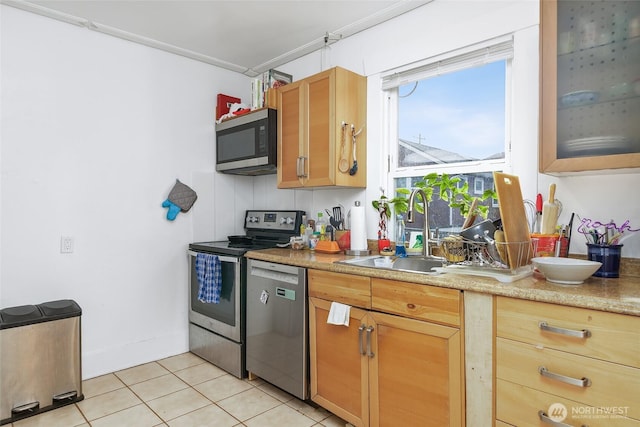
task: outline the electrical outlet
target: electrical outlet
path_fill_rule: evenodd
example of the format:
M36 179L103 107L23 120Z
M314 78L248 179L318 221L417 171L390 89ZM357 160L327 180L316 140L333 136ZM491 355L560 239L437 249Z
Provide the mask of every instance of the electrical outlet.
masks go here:
M73 237L69 236L61 236L60 249L60 253L73 253L74 245L74 241Z

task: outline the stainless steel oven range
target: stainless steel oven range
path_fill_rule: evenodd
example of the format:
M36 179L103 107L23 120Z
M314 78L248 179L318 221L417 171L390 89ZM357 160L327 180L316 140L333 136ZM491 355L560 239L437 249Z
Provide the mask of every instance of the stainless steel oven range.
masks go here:
M285 211L279 210L268 211L260 210L248 210L245 214L245 236L229 236L227 241L199 242L190 244L188 252L190 258L189 279L189 350L239 378L247 377L246 364L246 326L247 262L244 254L249 250L273 247L289 242L290 237L299 233L304 211L289 210ZM197 277L195 263L198 252L217 255L220 261L222 277L220 303L204 303L198 300L199 283Z

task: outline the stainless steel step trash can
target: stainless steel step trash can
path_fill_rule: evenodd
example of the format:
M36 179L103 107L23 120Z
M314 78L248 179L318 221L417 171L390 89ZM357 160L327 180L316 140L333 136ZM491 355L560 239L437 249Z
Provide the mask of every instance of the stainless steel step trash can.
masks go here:
M74 300L58 300L35 305L28 305L7 308L0 310L0 425L9 423L39 413L82 400L81 357L81 309Z

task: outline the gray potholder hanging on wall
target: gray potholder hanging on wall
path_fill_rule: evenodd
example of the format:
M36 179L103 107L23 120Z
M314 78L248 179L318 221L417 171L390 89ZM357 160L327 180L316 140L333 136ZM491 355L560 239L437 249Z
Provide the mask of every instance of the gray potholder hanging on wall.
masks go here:
M181 210L181 212L187 212L193 205L197 198L196 192L188 186L182 183L176 178L176 183L170 193L169 192L168 200L179 207Z
M197 193L189 187L176 179L176 183L170 192L168 198L162 203L162 207L168 208L167 215L167 220L173 221L180 212L187 212L193 205L197 198Z

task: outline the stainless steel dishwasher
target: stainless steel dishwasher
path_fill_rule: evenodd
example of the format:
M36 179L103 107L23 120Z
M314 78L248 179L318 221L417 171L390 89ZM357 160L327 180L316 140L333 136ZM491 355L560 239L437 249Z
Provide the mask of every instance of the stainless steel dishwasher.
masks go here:
M251 373L301 399L306 400L309 392L308 329L306 270L302 268L250 259L248 263L247 286L246 369Z

